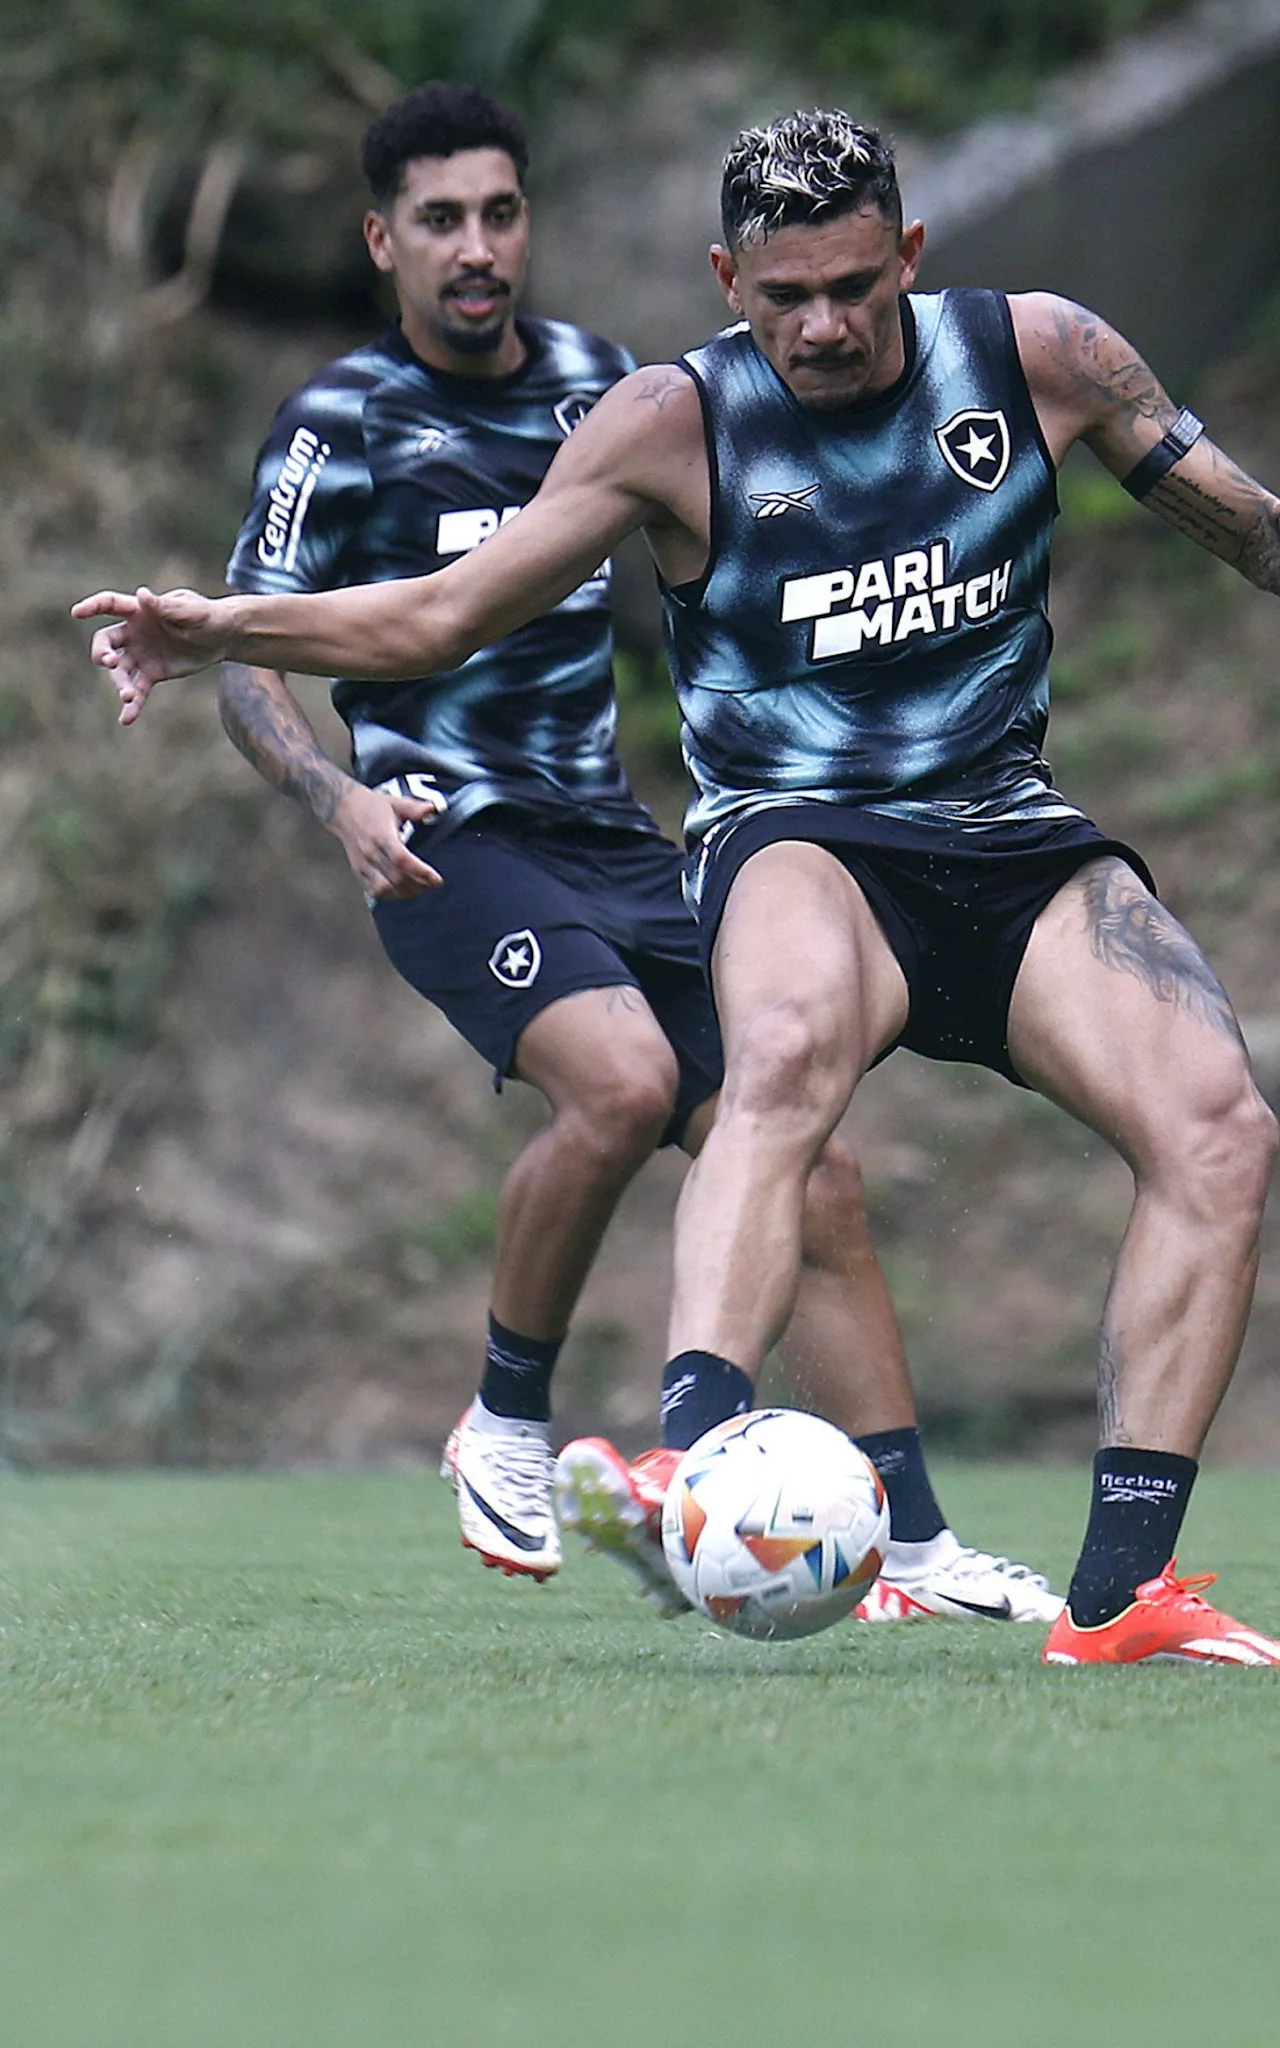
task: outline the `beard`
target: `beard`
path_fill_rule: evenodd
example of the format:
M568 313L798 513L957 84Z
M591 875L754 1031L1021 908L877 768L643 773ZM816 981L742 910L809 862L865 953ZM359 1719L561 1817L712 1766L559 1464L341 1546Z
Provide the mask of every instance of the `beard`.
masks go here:
M440 311L442 338L450 349L462 355L480 356L492 354L501 346L513 315L511 292L505 286L498 289L498 306L490 317L481 324L473 322L455 322L451 317L451 293L443 296Z
M481 327L456 328L445 319L441 325L442 338L449 348L458 354L480 356L492 354L502 345L511 314L505 310Z

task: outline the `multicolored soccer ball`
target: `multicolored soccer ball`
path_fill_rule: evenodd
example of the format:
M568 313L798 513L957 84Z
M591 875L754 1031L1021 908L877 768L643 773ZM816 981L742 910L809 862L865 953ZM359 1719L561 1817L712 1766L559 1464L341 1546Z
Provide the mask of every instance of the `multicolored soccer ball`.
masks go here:
M879 1574L889 1538L889 1509L882 1481L869 1460L841 1430L809 1413L770 1408L729 1419L706 1433L684 1456L673 1475L664 1502L661 1539L676 1584L691 1603L728 1632L757 1639L787 1640L812 1634L849 1615Z

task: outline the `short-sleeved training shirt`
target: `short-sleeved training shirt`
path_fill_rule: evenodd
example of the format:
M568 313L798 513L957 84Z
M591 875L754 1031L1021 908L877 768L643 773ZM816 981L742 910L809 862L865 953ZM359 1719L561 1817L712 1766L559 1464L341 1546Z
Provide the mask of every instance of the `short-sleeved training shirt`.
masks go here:
M228 565L228 582L246 593L307 592L432 573L478 545L531 501L560 445L600 396L634 366L625 351L568 323L520 319L526 359L518 371L499 379L465 378L433 369L416 356L398 327L323 368L281 406L258 459L252 499ZM353 773L368 785L411 774L428 777L448 797L447 829L497 803L540 816L652 831L657 829L630 789L615 750L616 717L607 563L562 602L447 673L396 684L336 679L332 700L351 731Z

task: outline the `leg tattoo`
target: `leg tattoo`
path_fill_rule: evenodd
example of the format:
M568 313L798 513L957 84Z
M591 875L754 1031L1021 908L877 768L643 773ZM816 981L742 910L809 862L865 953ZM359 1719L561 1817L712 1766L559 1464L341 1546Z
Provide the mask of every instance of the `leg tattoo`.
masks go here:
M1197 945L1158 900L1151 896L1128 866L1118 859L1105 859L1090 865L1082 875L1086 912L1090 926L1094 956L1106 966L1128 974L1143 983L1159 1001L1180 1008L1243 1048L1243 1040L1228 998Z
M1124 1444L1129 1440L1120 1429L1120 1385L1123 1362L1120 1342L1108 1328L1104 1309L1098 1368L1098 1407L1099 1441L1104 1448Z

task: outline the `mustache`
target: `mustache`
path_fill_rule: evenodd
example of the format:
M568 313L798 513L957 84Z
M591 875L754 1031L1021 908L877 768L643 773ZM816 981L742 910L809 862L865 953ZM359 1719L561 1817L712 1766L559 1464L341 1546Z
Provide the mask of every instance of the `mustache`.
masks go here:
M831 351L797 351L790 359L792 366L809 367L842 367L852 365L864 360L860 351Z
M452 280L444 289L444 297L458 297L471 288L480 286L496 296L510 297L510 286L503 281L486 272L466 273Z

